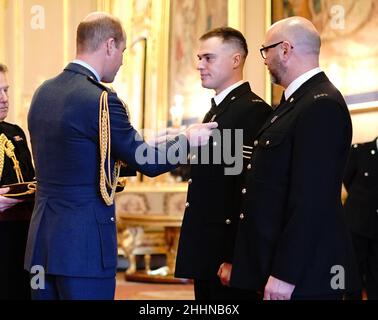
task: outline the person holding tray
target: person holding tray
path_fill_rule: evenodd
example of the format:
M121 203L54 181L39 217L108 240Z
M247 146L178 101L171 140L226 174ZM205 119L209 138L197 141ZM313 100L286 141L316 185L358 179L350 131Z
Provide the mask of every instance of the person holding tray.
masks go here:
M0 221L0 300L25 300L30 299L29 275L23 268L23 263L29 224L34 204L32 194L26 200L27 192L21 192L17 186L28 186L25 182L32 181L34 177L34 170L31 159L31 155L29 150L24 132L19 126L4 121L8 114L9 104L9 98L8 94L9 86L7 78L8 69L5 65L0 63L0 187ZM9 185L11 187L3 187Z

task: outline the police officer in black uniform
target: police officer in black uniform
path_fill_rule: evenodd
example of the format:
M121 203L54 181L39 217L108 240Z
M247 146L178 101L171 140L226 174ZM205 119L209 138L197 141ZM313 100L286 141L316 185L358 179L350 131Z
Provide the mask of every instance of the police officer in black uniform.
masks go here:
M372 141L359 144L354 144L351 149L347 167L344 178L344 185L348 193L348 196L344 205L347 222L351 231L360 273L368 299L378 299L378 137ZM361 298L360 292L356 298Z
M30 299L29 275L23 268L24 256L28 229L33 207L33 201L26 201L2 196L11 190L1 186L0 194L0 300L25 300ZM0 186L23 182L31 181L34 177L34 171L29 150L24 132L19 126L5 122L4 120L7 116L9 103L8 94L7 67L0 63Z

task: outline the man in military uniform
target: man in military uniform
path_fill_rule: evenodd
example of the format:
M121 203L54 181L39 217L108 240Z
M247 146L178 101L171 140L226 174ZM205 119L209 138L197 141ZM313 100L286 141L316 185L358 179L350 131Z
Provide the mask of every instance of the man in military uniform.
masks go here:
M251 159L246 171L246 181L242 188L244 200L240 212L240 220L234 253L230 284L235 287L262 292L266 300L311 299L342 299L345 290L354 291L359 285L357 269L350 235L343 218L343 210L341 202L341 185L351 141L352 129L349 112L343 97L319 68L320 36L311 22L301 17L293 17L276 22L267 32L263 46L260 50L273 82L286 88L280 104L262 127L255 139Z
M45 290L36 285L32 288L32 299L114 299L117 257L116 228L114 198L120 167L126 165L131 171L137 170L148 176L155 176L177 167L176 151L186 159L188 144L200 145L208 141L212 128L216 127L216 123L193 125L180 135L153 147L145 143L129 122L125 106L115 93L99 82L112 83L123 61L123 53L126 48L126 35L119 20L107 13L92 13L80 23L77 32L77 59L68 65L61 74L43 84L34 95L28 117L28 122L34 158L38 188L29 234L25 259L25 268L33 274L33 267L43 268L45 275Z
M9 192L9 188L0 188L0 295L0 300L10 299L15 300L21 300L30 299L29 275L23 268L23 264L29 223L33 208L33 202L29 201L25 202L20 200L1 196ZM4 121L7 116L9 106L8 91L9 87L7 77L7 67L0 63L0 186L26 181L31 181L34 177L34 171L25 135L22 129L18 126Z
M241 290L222 285L217 274L222 273L225 263L232 260L235 236L242 193L240 189L243 164L243 151L247 158L250 153L251 147L247 145L251 143L253 137L265 121L272 110L262 99L252 92L248 82L243 81L243 69L248 53L247 43L243 35L237 30L230 28L217 28L203 35L200 39L198 69L200 73L203 87L215 90L215 96L212 100L212 107L205 117L204 122L216 120L222 136L214 136L209 144L209 164L199 163L203 153L191 153L191 176L189 183L186 208L182 226L176 262L175 277L194 279L195 298L200 300L223 299L234 299L246 297L247 293ZM225 159L216 159L218 155L233 152L240 161L240 171L227 174L230 164L226 163ZM236 139L236 132L238 128L242 133L242 139ZM230 134L230 141L225 137L228 130ZM243 150L243 141L246 145Z
M372 141L366 143L354 144L351 149L344 177L344 185L348 193L348 196L344 205L348 226L352 233L352 237L359 268L361 278L363 282L363 286L366 290L367 298L377 300L378 298L378 137ZM362 299L361 293L356 298Z

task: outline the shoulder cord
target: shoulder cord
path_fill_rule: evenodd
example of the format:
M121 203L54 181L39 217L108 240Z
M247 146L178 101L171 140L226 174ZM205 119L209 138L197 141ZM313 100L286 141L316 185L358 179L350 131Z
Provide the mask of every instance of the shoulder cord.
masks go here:
M23 176L19 165L19 161L18 161L14 152L15 147L14 146L12 142L8 139L4 133L3 132L0 136L0 177L1 179L4 167L4 160L5 154L13 161L14 167L13 167L17 177L17 179L19 183L24 182Z
M100 191L103 199L107 206L111 206L113 203L121 166L120 162L116 161L112 175L111 173L111 140L110 119L108 101L108 91L103 91L100 98L99 125L99 134L100 156ZM106 159L107 161L107 172L106 174L105 167ZM109 195L108 187L111 190Z

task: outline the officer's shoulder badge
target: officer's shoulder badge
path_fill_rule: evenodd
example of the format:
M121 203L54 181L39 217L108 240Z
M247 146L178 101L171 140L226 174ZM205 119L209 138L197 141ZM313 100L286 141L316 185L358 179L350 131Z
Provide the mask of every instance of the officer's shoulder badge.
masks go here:
M352 148L353 147L355 149L359 147L359 144L353 144Z
M326 93L319 93L321 94L314 95L314 99L318 99L324 97L328 97L328 94Z
M21 136L17 135L13 137L13 140L16 142L23 141L24 140Z

